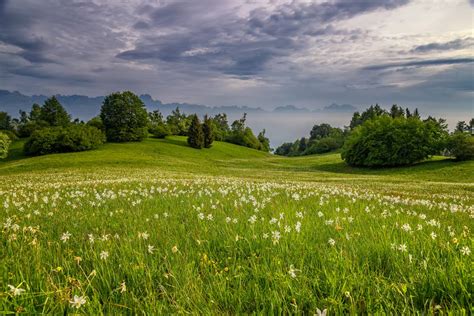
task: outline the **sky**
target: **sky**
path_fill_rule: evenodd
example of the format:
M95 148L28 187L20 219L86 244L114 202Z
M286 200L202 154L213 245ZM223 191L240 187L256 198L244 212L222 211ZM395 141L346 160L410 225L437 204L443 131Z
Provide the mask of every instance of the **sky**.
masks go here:
M149 0L69 0L0 0L0 88L30 94L80 94L95 96L121 90L131 90L139 94L146 93L164 102L185 102L216 106L244 105L269 109L289 104L310 109L321 108L332 103L349 104L362 108L377 103L388 106L394 103L439 115L456 113L465 118L473 117L474 65L473 47L474 41L473 26L474 0L336 0L332 1L264 0L191 0L187 1Z

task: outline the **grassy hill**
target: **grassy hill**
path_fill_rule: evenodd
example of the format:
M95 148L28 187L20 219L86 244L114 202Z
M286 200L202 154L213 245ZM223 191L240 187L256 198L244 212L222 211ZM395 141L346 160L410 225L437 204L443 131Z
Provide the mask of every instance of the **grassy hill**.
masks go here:
M184 137L171 137L163 140L149 139L139 143L107 144L93 151L32 157L22 156L22 142L14 143L9 158L0 165L0 310L7 314L66 314L76 312L90 315L153 314L305 314L312 315L327 308L328 315L357 314L440 314L467 315L472 308L470 276L474 205L473 162L458 163L441 157L406 168L362 169L346 166L337 153L293 158L281 157L226 143L216 142L212 149L198 150L188 147Z
M238 177L292 180L325 181L387 181L394 182L405 181L416 182L425 181L467 184L474 183L474 162L456 162L439 156L414 166L382 169L354 168L346 165L341 159L339 153L333 153L300 157L282 157L223 142L215 142L211 149L196 150L188 147L185 137L174 136L163 139L148 139L138 143L106 144L97 150L77 153L58 154L36 157L23 157L22 152L23 142L19 141L13 144L9 158L0 163L0 175L10 175L28 173L71 172L83 173L94 172L97 168L111 170L109 172L138 169L152 172L163 171L184 174L221 175Z

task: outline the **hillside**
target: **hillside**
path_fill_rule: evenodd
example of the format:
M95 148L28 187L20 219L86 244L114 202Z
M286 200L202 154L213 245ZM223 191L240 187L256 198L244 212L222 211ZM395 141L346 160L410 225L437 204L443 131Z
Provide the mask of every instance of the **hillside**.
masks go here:
M41 174L54 172L75 173L93 173L98 169L103 170L107 169L112 173L121 173L126 171L170 172L181 174L219 175L260 179L323 181L360 181L421 182L425 181L445 183L450 182L468 185L474 183L474 162L456 162L440 157L409 167L381 169L352 168L343 163L338 153L289 158L277 156L259 151L223 142L216 142L211 149L197 150L188 147L185 137L173 136L166 139L148 139L140 143L106 144L97 150L77 153L58 154L36 157L23 157L22 152L22 141L13 144L9 158L0 164L0 174L5 175L29 173Z

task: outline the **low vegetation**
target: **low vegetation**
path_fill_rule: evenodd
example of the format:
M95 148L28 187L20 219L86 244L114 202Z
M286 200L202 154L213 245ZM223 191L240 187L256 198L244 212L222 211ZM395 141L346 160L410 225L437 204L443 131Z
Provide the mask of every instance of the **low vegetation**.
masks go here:
M64 127L58 126L45 128L35 131L24 145L24 151L26 155L42 155L56 153L60 153L84 151L98 148L98 147L106 141L103 132L94 127L85 125L69 125L71 126Z
M472 257L474 197L473 190L472 161L456 162L441 158L410 167L375 170L348 167L334 154L286 158L218 141L208 150L196 150L188 146L185 136L171 136L164 139L149 139L132 143L108 143L93 151L25 158L16 150L22 141L13 142L9 161L0 163L0 214L2 249L0 260L0 309L6 313L49 314L79 313L86 314L164 314L187 313L210 314L316 314L325 310L327 314L469 314L472 303L470 276Z
M0 132L0 159L6 158L8 156L9 148L9 147L11 143L10 137L6 134L2 132Z

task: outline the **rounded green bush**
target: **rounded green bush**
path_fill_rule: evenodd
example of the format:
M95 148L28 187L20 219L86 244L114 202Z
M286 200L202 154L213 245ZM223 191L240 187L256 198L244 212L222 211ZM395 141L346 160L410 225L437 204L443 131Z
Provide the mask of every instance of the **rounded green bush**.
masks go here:
M423 160L436 153L439 149L439 144L443 142L443 131L435 126L437 125L429 120L425 122L415 118L393 118L387 115L383 115L367 121L355 128L345 143L342 150L341 156L349 165L371 167L394 166L409 165Z
M53 153L78 152L94 149L105 142L105 137L103 133L95 127L84 125L71 125L67 127L53 127L41 129L34 132L24 146L24 151L26 155L43 155Z
M461 161L466 160L470 160L474 159L474 137L467 133L461 132L456 132L449 137L447 148L451 155L457 160Z

